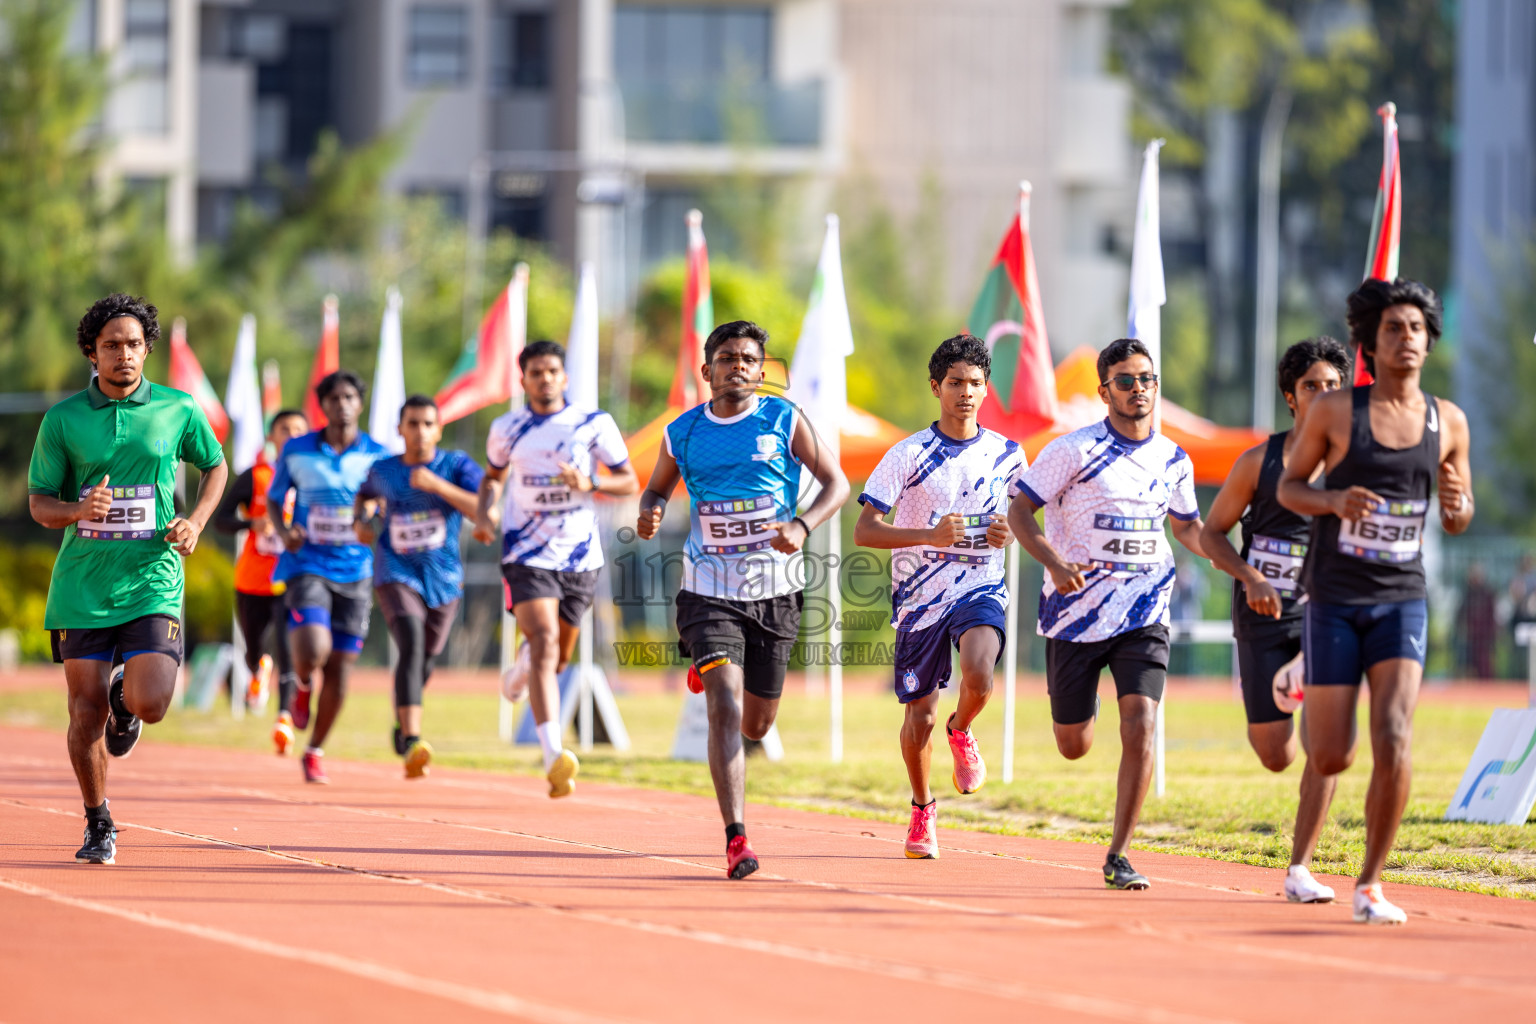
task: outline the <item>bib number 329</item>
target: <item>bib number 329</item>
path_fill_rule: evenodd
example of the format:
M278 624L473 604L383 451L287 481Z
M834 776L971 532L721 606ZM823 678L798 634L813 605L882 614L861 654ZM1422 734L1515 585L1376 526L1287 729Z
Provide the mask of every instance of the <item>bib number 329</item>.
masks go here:
M81 521L76 524L77 537L99 540L135 540L150 539L154 536L156 521L156 500L154 486L131 485L123 486L111 485L112 504L105 516L99 519ZM87 497L92 488L86 487L81 490L81 501Z

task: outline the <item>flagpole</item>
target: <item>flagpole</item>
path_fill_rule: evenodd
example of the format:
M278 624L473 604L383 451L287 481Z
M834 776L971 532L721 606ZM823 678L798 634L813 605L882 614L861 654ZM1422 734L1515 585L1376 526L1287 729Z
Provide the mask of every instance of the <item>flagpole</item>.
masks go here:
M1013 780L1016 727L1016 709L1019 585L1019 546L1010 543L1006 563L1006 586L1008 597L1005 613L1003 738L1002 781L1009 784ZM1029 228L1032 183L1024 179L1019 185L1019 221L1021 234L1028 232Z
M520 340L526 340L527 297L529 276L528 264L519 262L515 265L512 279L506 287L508 306L505 329L505 340L508 356L508 372L509 410L515 412L521 404L520 370L516 358ZM505 585L503 585L501 602L502 614L501 674L500 679L511 669L517 650L516 620L507 605ZM499 734L504 742L511 743L514 739L514 720L515 704L502 695L502 688L498 684L499 718Z

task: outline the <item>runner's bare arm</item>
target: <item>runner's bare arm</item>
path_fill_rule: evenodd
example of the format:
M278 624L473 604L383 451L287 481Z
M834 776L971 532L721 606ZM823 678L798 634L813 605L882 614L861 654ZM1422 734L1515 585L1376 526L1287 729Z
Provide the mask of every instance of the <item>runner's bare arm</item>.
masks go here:
M108 485L110 477L105 475L80 501L64 501L53 495L29 494L29 510L34 520L44 527L52 529L62 529L76 522L105 517L111 507L111 495Z
M964 516L954 512L943 517L932 528L898 528L886 522L885 514L872 504L865 504L854 527L854 543L859 546L878 549L889 549L925 545L940 547L951 546L964 537Z
M641 493L636 527L639 538L649 540L657 533L667 502L681 477L675 458L663 446L658 455L657 462L645 490Z
M1248 606L1258 614L1279 618L1282 609L1279 594L1257 569L1245 562L1233 546L1228 535L1253 499L1266 448L1267 442L1246 451L1240 456L1212 504L1201 535L1201 545L1212 564L1244 585Z
M377 539L372 523L374 513L379 507L378 499L361 488L354 498L353 529L359 543L370 547Z
M1083 572L1086 566L1066 562L1046 539L1035 517L1038 508L1022 491L1014 497L1009 507L1008 521L1014 535L1030 556L1043 566L1051 576L1058 593L1069 594L1081 590L1087 584Z
M428 493L433 494L447 502L458 512L469 517L479 517L479 494L471 492L436 474L425 466L417 466L412 469L409 480L411 486Z
M1470 525L1475 511L1470 472L1470 433L1465 413L1450 401L1439 400L1440 418L1446 429L1442 436L1442 446L1437 485L1440 507L1441 523L1446 532L1453 535L1462 534Z
M233 535L244 529L257 527L257 523L249 518L249 506L253 499L253 471L248 469L238 475L221 502L214 517L214 525L219 532Z
M771 543L774 549L786 553L792 553L802 547L810 531L829 519L848 499L850 487L830 449L821 442L813 426L803 414L795 417L795 427L791 442L791 452L808 469L821 486L816 498L807 509L786 523L769 524L780 532Z
M216 510L228 480L229 469L227 461L220 461L217 465L203 471L196 502L191 512L184 518L174 518L165 530L165 538L183 556L190 556L195 549L201 533Z
M1346 389L1321 396L1314 401L1308 414L1297 428L1297 438L1286 466L1277 485L1277 499L1282 506L1301 515L1312 516L1331 514L1357 520L1381 502L1381 498L1364 487L1354 486L1344 490L1331 491L1311 488L1309 482L1320 466L1326 469L1336 465L1347 451L1352 409L1352 393Z
M476 540L488 545L495 541L497 528L499 524L502 483L505 479L508 471L508 466L497 467L488 464L478 489L476 507L473 513L474 523L473 535Z
M1174 516L1170 516L1170 528L1174 538L1194 554L1200 557L1206 557L1206 552L1201 542L1204 525L1198 514L1194 519L1184 520Z
M571 463L563 462L558 463L562 478L572 489L582 493L596 493L614 497L621 497L633 494L638 490L638 478L631 464L626 461L616 468L606 467L607 473L588 476Z

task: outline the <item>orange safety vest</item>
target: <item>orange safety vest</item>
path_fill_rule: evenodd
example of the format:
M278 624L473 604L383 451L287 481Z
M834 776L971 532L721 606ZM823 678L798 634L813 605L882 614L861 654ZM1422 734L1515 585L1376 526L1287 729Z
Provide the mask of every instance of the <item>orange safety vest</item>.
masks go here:
M276 534L261 536L254 530L247 530L243 547L237 559L234 572L234 585L237 592L256 595L273 596L283 593L286 588L285 583L272 581L272 577L282 546ZM252 468L252 497L246 509L247 518L253 520L265 518L267 514L267 492L274 470L262 452ZM290 491L286 505L284 518L285 524L291 521L293 495Z

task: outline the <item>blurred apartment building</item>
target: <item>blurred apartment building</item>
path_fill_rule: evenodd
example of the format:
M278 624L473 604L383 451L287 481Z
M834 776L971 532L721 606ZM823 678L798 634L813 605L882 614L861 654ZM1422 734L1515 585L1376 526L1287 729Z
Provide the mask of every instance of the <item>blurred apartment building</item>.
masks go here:
M1536 0L1461 0L1458 12L1456 150L1453 176L1452 259L1449 336L1458 344L1455 399L1467 413L1474 437L1495 437L1499 403L1530 400L1510 390L1506 366L1511 327L1503 322L1504 290L1516 285L1522 273L1526 289L1535 269L1524 262L1526 246L1536 234ZM1474 470L1487 472L1498 455L1496 445L1473 445Z
M401 193L434 195L473 232L503 228L546 242L564 260L595 259L608 306L620 302L646 267L684 248L683 214L725 176L745 173L796 182L805 196L804 251L820 243L820 217L840 182L857 181L903 215L916 210L926 175L939 186L949 296L958 307L967 303L1014 206L1019 179L1034 183L1033 232L1051 335L1058 352L1122 334L1127 260L1123 250L1133 210L1135 165L1128 138L1129 90L1105 71L1112 0L230 0L83 0L76 24L79 44L111 52L116 84L107 121L117 141L112 172L131 187L164 190L168 234L181 252L226 231L238 200L269 198L271 169L298 173L326 127L355 144L411 118L415 129L390 184Z

